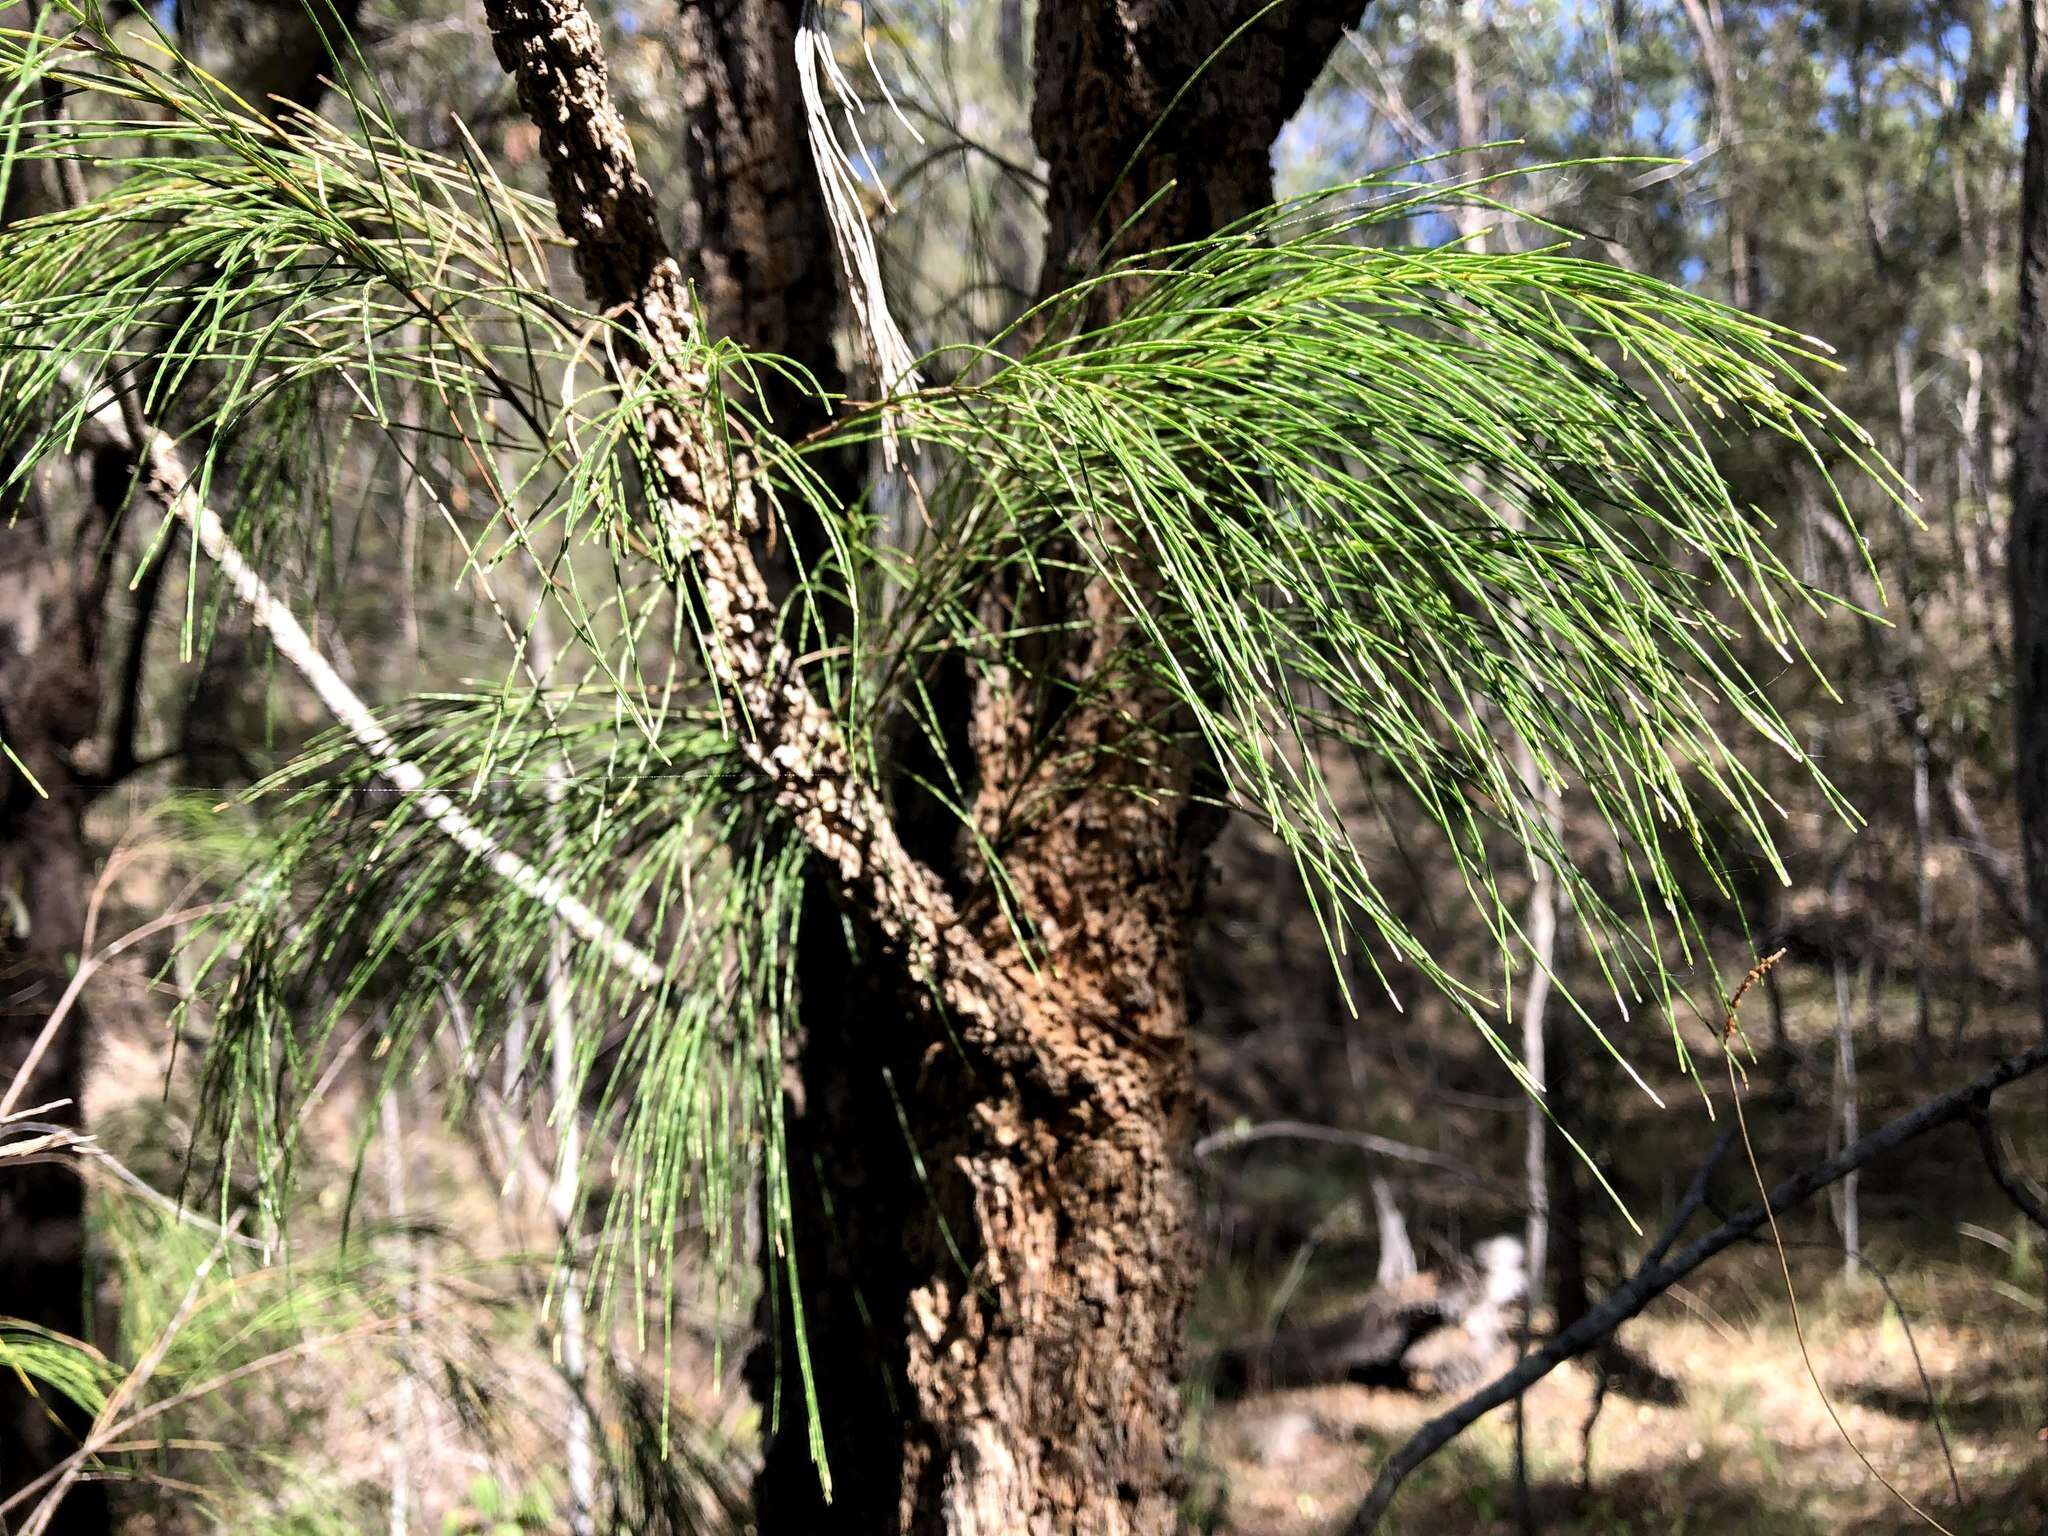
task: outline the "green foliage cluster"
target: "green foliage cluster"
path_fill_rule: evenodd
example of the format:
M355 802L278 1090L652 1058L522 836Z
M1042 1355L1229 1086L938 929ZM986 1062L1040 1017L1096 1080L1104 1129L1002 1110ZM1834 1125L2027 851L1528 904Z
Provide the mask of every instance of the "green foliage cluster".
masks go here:
M381 435L401 459L432 431L459 440L486 486L499 558L524 554L578 651L546 680L519 664L499 687L413 699L388 720L429 781L659 954L667 979L644 993L589 954L575 961L585 1069L607 1050L600 1095L618 1132L616 1225L635 1267L667 1261L688 1191L724 1226L740 1185L776 1165L774 1068L787 1015L803 856L738 770L706 672L688 561L662 543L640 498L641 422L654 404L713 410L783 499L808 501L834 545L790 601L870 616L814 667L869 772L884 780L902 714L939 739L921 682L930 657L950 648L1026 669L977 623L975 592L1066 547L1125 602L1130 653L1192 718L1230 803L1277 828L1317 899L1333 949L1353 936L1450 991L1485 1028L1492 989L1444 970L1394 911L1333 806L1320 747L1335 742L1406 793L1438 831L1512 970L1521 941L1492 864L1496 836L1560 871L1619 991L1666 996L1666 919L1687 920L1673 849L1712 865L1702 795L1767 847L1770 807L1702 700L1796 757L1800 748L1740 666L1709 594L1735 594L1752 630L1796 647L1784 600L1812 601L1715 470L1717 439L1772 434L1807 456L1889 472L1802 378L1810 344L1653 280L1550 249L1496 255L1372 242L1441 198L1441 189L1375 182L1289 206L1173 259L1107 332L1048 340L1011 363L990 346L942 387L848 417L842 438L892 429L922 448L931 526L905 540L872 508L835 505L806 459L834 443L782 444L729 393L690 403L611 393L599 364L609 324L550 292L542 214L468 153L452 161L408 147L372 99L350 96L355 132L305 118L272 125L179 66L112 50L91 7L62 49L13 39L0 61L15 84L17 156L84 158L100 188L88 205L12 226L0 239L6 428L43 420L37 450L66 447L102 378L151 358L145 408L178 417L203 495L227 496L236 533L259 551L296 526L343 430ZM274 850L210 945L214 1132L269 1178L289 1170L283 1126L344 1018L374 1008L395 1077L459 995L482 1021L465 1050L492 1052L558 942L550 911L493 879L335 738L257 793ZM1547 781L1590 796L1630 871L1619 909L1548 829L1509 759L1520 740ZM20 109L39 80L120 105L121 114L48 120ZM704 360L720 379L785 365L716 348ZM230 453L242 473L232 492L213 470Z
M780 505L825 529L830 549L794 583L785 628L875 786L901 784L908 739L941 749L949 733L925 685L947 654L1040 687L1029 635L991 633L980 597L1066 567L1101 579L1121 605L1126 667L1151 677L1176 719L1136 721L1124 752L1195 748L1216 773L1203 792L1274 829L1295 861L1333 954L1361 944L1392 995L1416 978L1445 992L1513 1066L1498 1020L1528 953L1502 857L1555 869L1617 998L1677 1009L1677 969L1700 952L1692 872L1725 889L1721 837L1770 849L1777 807L1740 747L1806 754L1744 660L1753 637L1802 660L1796 619L1828 601L1785 562L1770 515L1729 489L1722 458L1764 440L1824 486L1852 474L1896 497L1897 478L1807 378L1825 364L1814 342L1644 275L1588 260L1538 223L1532 249L1486 253L1407 238L1477 192L1412 176L1363 181L1287 204L1215 239L1092 278L1144 289L1114 324L1082 336L1059 324L1080 294L932 359L941 386L841 413L829 433L791 443L751 412L749 381L793 365L709 342L691 360L715 382L706 400L613 384L614 321L568 299L546 205L507 186L468 139L445 155L412 146L373 91L345 91L342 121L265 117L177 59L116 48L99 9L79 0L67 38L0 37L12 156L23 165L81 164L91 199L0 232L0 434L26 445L13 475L74 446L111 378L130 378L238 543L300 603L351 582L337 508L362 462L436 506L505 630L501 675L419 694L382 712L399 752L472 819L656 958L661 980L645 987L444 833L421 796L392 792L346 734L328 735L255 789L214 874L235 904L194 939L209 1041L205 1124L224 1202L237 1172L255 1175L264 1219L284 1219L300 1109L341 1043L367 1021L387 1089L453 1037L466 1075L514 1048L553 971L572 993L577 1071L558 1112L598 1106L580 1197L605 1202L598 1289L666 1302L686 1232L729 1259L761 1187L769 1244L785 1242L779 1084L805 906L806 852L741 762L692 567L644 496L650 410L703 410ZM1498 981L1447 964L1407 919L1339 809L1330 764L1346 753L1436 837L1499 954ZM833 498L818 458L890 434L915 449L917 524L888 480L851 507ZM1540 804L1550 789L1581 797L1606 834L1594 851L1561 836ZM194 569L188 636L230 596ZM918 786L970 830L964 783ZM979 843L995 891L1010 826ZM61 118L41 111L46 83L71 102Z

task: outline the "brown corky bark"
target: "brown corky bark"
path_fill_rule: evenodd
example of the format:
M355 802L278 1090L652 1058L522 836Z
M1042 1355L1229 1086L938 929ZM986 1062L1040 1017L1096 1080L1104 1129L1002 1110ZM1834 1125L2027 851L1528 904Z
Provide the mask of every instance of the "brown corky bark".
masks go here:
M1077 702L1117 656L1125 620L1107 589L1083 584L1032 599L1088 621L1069 652L1048 660L1077 690L1040 713L1019 708L1020 682L991 667L976 682L970 764L1034 942L1028 954L973 859L937 847L912 857L886 795L854 774L840 734L783 647L754 549L746 463L706 436L690 309L606 83L596 28L579 4L489 0L495 45L541 133L558 212L592 301L619 314L639 339L626 365L653 372L674 404L647 423L665 481L655 489L670 547L686 560L719 649L709 658L751 762L822 861L859 937L861 963L837 998L805 997L805 1026L857 1044L795 1090L798 1205L797 1256L834 1486L829 1505L811 1472L788 1347L780 1363L783 1400L759 1488L764 1532L1167 1533L1178 1513L1181 1339L1194 1277L1187 1151L1193 1127L1185 975L1206 819L1190 810L1197 764L1139 728L1164 702L1139 684ZM1197 36L1183 36L1168 9L1067 2L1041 7L1041 135L1074 134L1056 153L1048 284L1087 262L1128 194L1115 181L1153 116L1251 7L1203 10ZM1197 236L1270 198L1269 144L1342 28L1333 7L1301 6L1298 22L1253 28L1250 72L1196 87L1155 135L1138 171L1149 188L1167 162L1191 176L1133 236L1144 245ZM1056 734L1067 777L1040 780L1033 749ZM805 944L834 942L813 919Z

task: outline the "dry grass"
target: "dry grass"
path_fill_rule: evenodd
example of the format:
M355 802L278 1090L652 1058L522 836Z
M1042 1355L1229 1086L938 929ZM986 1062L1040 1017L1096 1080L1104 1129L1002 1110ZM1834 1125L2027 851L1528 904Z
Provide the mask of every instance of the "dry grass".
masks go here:
M1581 1482L1594 1373L1578 1362L1554 1372L1528 1398L1530 1494L1542 1530L1560 1533L1739 1533L1743 1536L1903 1533L1927 1529L1868 1476L1840 1440L1802 1368L1792 1332L1776 1319L1705 1323L1673 1303L1653 1311L1628 1331L1631 1345L1684 1387L1684 1401L1669 1407L1610 1393L1593 1434L1590 1484ZM1954 1454L1965 1502L1958 1510L1918 1376L1896 1316L1861 1285L1829 1297L1811 1332L1816 1363L1852 1435L1885 1474L1955 1532L2021 1535L2048 1530L2048 1459L2033 1435L2044 1379L2041 1316L1960 1274L1932 1288L1914 1332ZM1201 1425L1210 1485L1222 1491L1210 1528L1249 1536L1302 1536L1339 1530L1365 1493L1381 1457L1447 1401L1387 1390L1339 1386L1267 1395L1218 1409ZM1389 1521L1390 1531L1483 1536L1517 1530L1510 1410L1493 1413L1412 1480Z

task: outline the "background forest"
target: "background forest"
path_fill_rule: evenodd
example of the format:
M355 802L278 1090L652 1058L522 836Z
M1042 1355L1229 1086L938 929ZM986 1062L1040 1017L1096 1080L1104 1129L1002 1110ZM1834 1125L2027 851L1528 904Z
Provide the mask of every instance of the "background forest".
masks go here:
M1453 991L1334 936L1312 846L1237 815L1209 842L1191 954L1196 1242L1177 1518L1194 1531L1341 1532L1415 1430L1589 1315L1590 1342L1417 1466L1382 1530L1430 1532L2048 1532L2048 1114L2038 1077L1864 1163L1654 1292L1617 1331L1598 1310L1646 1259L2042 1038L2012 744L2017 657L2006 578L2019 397L2023 48L2016 4L1952 0L1373 0L1336 43L1271 153L1283 199L1375 177L1450 194L1384 198L1352 239L1378 247L1583 255L1783 325L1808 375L1913 490L1857 470L1858 443L1730 429L1713 460L1792 581L1835 596L1776 632L1719 589L1735 650L1800 751L1753 732L1748 698L1701 705L1777 846L1764 851L1739 807L1699 800L1719 866L1680 848L1668 873L1691 913L1663 936L1674 993L1623 1008L1595 899L1636 879L1603 796L1513 756L1531 827L1475 862L1394 783L1333 752L1318 782L1396 924L1443 970L1499 992L1491 1041ZM0 533L0 730L14 758L0 831L15 992L0 1046L0 1315L14 1444L91 1429L96 1458L63 1501L43 1482L4 1513L6 1531L735 1531L773 1528L771 1423L802 1423L811 1387L763 1262L781 1240L780 1141L743 1127L798 1074L794 1044L748 1058L716 1005L782 985L745 941L692 960L689 1052L572 952L564 924L473 897L457 859L430 886L385 879L422 841L406 787L352 759L332 704L166 518L127 443L216 434L190 472L336 674L484 825L519 825L610 924L659 880L739 917L803 895L804 874L744 827L714 873L628 795L614 840L571 845L580 782L699 772L617 744L627 705L486 706L508 689L544 702L562 655L615 655L620 699L675 686L609 637L652 627L610 552L573 535L657 473L644 463L549 490L547 452L490 446L520 428L393 309L388 364L357 368L316 311L293 321L305 382L236 406L226 335L297 279L274 247L202 239L200 210L188 258L54 270L26 243L0 259L11 391L46 395L6 416L13 523ZM1052 182L1032 108L1046 32L1027 0L892 0L824 9L809 87L846 172L834 185L721 182L794 107L727 26L744 14L788 50L796 8L758 0L595 3L616 104L713 331L735 335L789 276L757 258L809 216L871 227L874 267L784 323L813 330L853 399L904 364L874 355L882 313L931 384L971 392L1032 346ZM48 38L88 34L173 75L160 32L256 116L321 115L335 175L361 178L363 227L411 228L375 194L386 157L448 208L445 242L480 295L499 264L576 290L549 208L549 157L476 4L4 6L9 224L98 207L109 231L160 213L98 202L222 131L165 87L39 61ZM871 427L804 473L871 476L874 527L928 530L964 425ZM155 283L142 394L61 415L100 318L71 298L75 344L28 339L59 291L127 311ZM50 772L18 732L30 699L54 719L85 840L68 848L28 783ZM545 387L576 400L613 341L571 318ZM522 980L419 937L446 898ZM83 942L40 956L44 884L72 879ZM735 398L782 422L805 407L798 371L761 370ZM39 1033L80 1089L68 1114L18 1068ZM643 1054L687 1134L606 1087ZM1741 994L1742 1136L1718 1051L1727 994ZM475 328L477 358L517 326L555 323L512 302ZM53 1167L85 1180L83 1227L43 1183ZM50 619L57 579L91 593L94 618ZM851 646L821 602L796 648ZM57 1296L73 1248L85 1258L84 1305ZM0 1437L0 1499L29 1480Z

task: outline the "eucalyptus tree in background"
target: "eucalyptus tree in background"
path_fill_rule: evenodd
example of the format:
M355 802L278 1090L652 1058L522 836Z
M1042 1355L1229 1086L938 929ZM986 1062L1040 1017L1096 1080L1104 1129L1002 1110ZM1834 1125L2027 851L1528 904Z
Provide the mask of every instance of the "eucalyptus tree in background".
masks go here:
M712 336L613 96L597 21L573 0L489 0L490 33L549 172L546 204L509 189L476 152L429 154L353 95L348 132L263 118L88 24L55 56L10 45L10 76L86 75L117 104L105 123L20 124L28 162L84 157L106 184L93 203L0 235L0 292L20 348L0 359L0 406L30 465L110 427L103 385L147 352L179 432L143 431L144 491L217 567L206 601L249 603L342 727L257 797L273 846L210 937L209 1126L229 1166L288 1174L292 1118L345 1027L374 1015L388 1074L406 1071L457 990L488 1054L545 976L570 989L612 1206L594 1282L672 1272L685 1198L720 1235L759 1179L770 1277L764 1530L1170 1531L1181 1491L1179 1373L1193 1273L1187 960L1207 838L1226 814L1259 817L1283 838L1331 940L1391 990L1441 987L1490 1038L1500 992L1449 970L1406 924L1337 816L1325 766L1345 754L1412 806L1459 867L1517 987L1531 944L1489 861L1503 844L1547 867L1617 990L1670 1003L1670 924L1693 940L1675 861L1713 860L1706 813L1767 844L1756 785L1702 702L1795 755L1799 746L1741 668L1709 591L1785 648L1803 590L1715 471L1712 433L1766 434L1885 473L1802 375L1804 341L1636 275L1560 253L1385 249L1441 196L1394 179L1271 208L1270 145L1352 15L1349 8L1042 0L1031 123L1047 173L1041 302L928 388L900 361L857 202L835 201L824 16L770 5L707 8L689 19L695 260ZM366 709L292 616L285 546L347 486L320 479L350 438L403 448L426 432L465 454L479 565L524 565L560 621L556 670L536 680L511 611L505 680ZM829 231L746 218L804 181L781 52L793 46ZM1546 797L1570 789L1615 833L1623 894L1574 864ZM837 270L874 378L840 396L818 273ZM177 156L97 160L115 131L179 147Z

